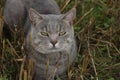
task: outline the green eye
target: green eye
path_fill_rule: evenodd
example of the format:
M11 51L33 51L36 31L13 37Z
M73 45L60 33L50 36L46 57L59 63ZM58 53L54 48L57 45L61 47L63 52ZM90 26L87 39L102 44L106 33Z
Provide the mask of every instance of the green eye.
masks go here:
M48 36L48 33L46 32L41 32L41 35L46 36Z
M66 34L66 32L61 32L60 31L59 36L62 36Z

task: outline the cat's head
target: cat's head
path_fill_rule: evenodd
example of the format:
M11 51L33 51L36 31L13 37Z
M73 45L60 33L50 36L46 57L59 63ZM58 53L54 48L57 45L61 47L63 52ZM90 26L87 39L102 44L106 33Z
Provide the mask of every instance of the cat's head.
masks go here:
M34 47L34 49L45 54L46 53L57 52L66 50L70 48L71 47L74 40L74 36L73 23L74 18L75 20L76 13L76 9L74 8L72 9L65 14L58 15L50 14L46 15L40 14L36 11L34 9L30 9L29 12L29 17L31 21L31 29L29 33L32 37L32 44Z

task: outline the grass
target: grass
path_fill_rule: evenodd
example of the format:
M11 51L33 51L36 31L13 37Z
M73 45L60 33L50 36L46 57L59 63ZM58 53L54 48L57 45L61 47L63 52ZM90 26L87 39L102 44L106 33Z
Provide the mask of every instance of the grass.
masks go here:
M69 79L76 80L120 80L120 5L120 1L118 0L56 0L58 3L61 9L62 13L66 12L67 11L73 7L77 7L77 17L74 23L75 34L77 42L78 50L78 56L73 64L70 68L69 73ZM4 22L1 10L0 13L0 80L23 80L21 79L27 80L26 75L28 75L26 70L23 70L24 65L25 53L24 48L21 46L24 45L24 38L21 34L18 39L17 35L15 34L20 34L20 31L16 32L14 32L12 41L7 38L2 34L3 28L3 22ZM4 1L3 3L2 1L4 0L1 0L0 3L3 8ZM30 62L31 67L32 66L32 62Z

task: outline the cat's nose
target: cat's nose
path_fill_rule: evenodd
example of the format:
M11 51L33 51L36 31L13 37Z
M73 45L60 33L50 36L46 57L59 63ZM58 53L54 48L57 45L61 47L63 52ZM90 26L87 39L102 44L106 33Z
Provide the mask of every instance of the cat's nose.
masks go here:
M52 40L50 41L55 47L55 45L57 42L57 40Z

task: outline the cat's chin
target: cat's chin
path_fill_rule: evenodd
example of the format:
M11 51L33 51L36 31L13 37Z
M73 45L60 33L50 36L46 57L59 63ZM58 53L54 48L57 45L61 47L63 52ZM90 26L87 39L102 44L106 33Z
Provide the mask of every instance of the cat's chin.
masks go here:
M53 48L49 48L51 49L37 49L38 52L44 54L57 53L63 50L64 49Z
M57 53L61 51L61 49L51 49L53 50L49 50L43 51L43 54L48 54L53 53Z

